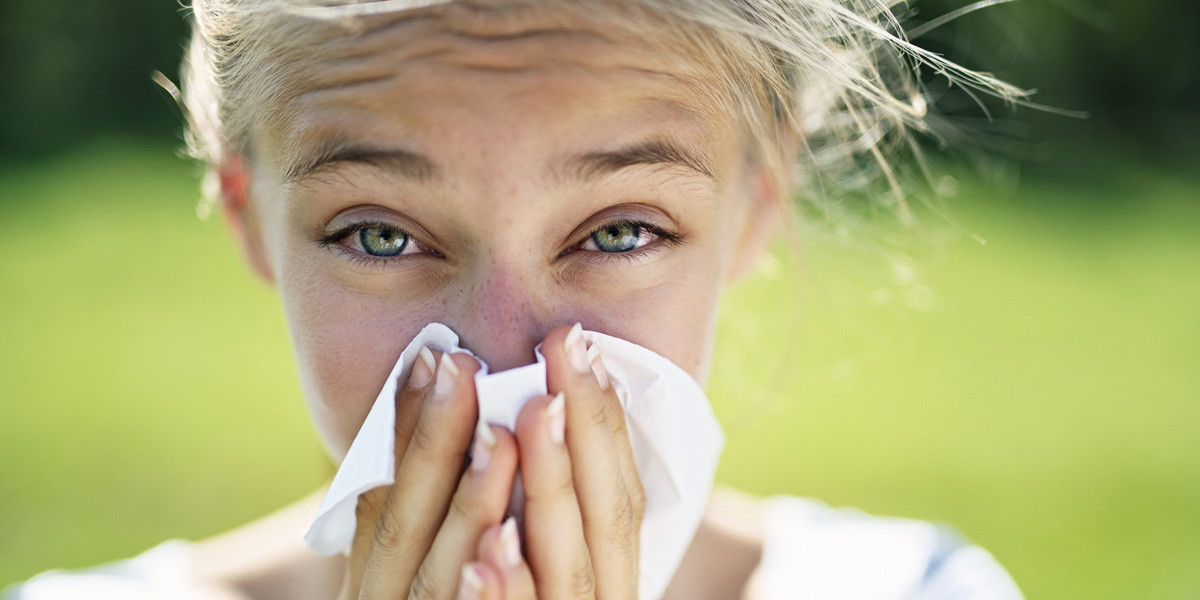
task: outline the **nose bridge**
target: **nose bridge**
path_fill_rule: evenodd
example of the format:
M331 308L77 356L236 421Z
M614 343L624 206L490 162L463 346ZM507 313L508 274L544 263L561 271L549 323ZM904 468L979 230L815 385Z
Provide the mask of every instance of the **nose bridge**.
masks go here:
M534 275L523 270L517 258L509 259L494 257L477 269L463 306L458 331L462 344L488 363L491 371L502 371L534 362L534 348L548 329L542 318L548 311L540 305L547 299L538 295L538 281Z

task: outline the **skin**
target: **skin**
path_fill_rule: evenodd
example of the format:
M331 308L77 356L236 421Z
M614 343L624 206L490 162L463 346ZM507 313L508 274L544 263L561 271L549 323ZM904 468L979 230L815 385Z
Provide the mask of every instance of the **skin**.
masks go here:
M473 360L465 355L437 357L438 371L412 376L397 397L397 479L410 484L375 490L360 497L358 537L342 570L341 597L502 598L634 598L637 534L643 507L618 401L592 369L573 369L566 343L571 323L636 342L670 359L702 383L707 378L719 293L759 255L779 220L780 191L746 153L736 122L715 115L696 87L696 69L660 40L622 38L585 21L517 14L450 7L424 19L404 20L341 41L307 67L308 75L253 133L253 152L218 165L227 222L253 268L279 289L312 419L331 457L340 463L399 353L427 322L445 322L495 371L531 363L538 342L547 350L549 396L529 402L514 433L493 427L495 444L482 447L474 422ZM754 563L730 557L756 555L754 542L710 514L667 596L697 598L744 586ZM282 558L234 573L214 566L210 580L229 582L248 596L273 597L301 559ZM525 483L523 553L518 562L507 561L501 528L518 464ZM411 235L399 257L372 257L353 228L364 223ZM591 232L623 220L643 223L637 249L614 253L600 251ZM556 392L564 392L564 441L556 441L550 406ZM471 444L488 457L486 469L462 469L464 454ZM439 377L454 381L452 394L436 392ZM735 548L721 562L709 548Z

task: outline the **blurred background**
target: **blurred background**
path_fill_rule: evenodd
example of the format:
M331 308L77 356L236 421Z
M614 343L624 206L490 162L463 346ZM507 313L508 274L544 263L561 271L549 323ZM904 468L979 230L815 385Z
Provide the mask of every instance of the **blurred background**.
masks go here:
M924 36L924 45L1038 91L1037 102L1090 113L1086 120L993 105L993 120L951 92L940 106L993 157L986 163L945 162L954 224L932 218L927 240L902 255L881 255L862 245L804 241L800 262L784 250L726 297L709 392L730 438L718 479L757 494L797 494L882 514L948 522L997 555L1031 599L1192 599L1200 597L1200 170L1200 47L1198 3L1175 1L1029 0L991 7ZM179 157L180 113L149 77L157 69L175 80L186 27L178 5L160 0L79 3L62 0L0 0L0 356L0 588L51 567L76 568L129 556L169 538L200 539L254 519L309 493L333 474L304 413L278 299L243 267L218 218L197 219L198 167ZM915 25L964 5L950 0L920 0L910 18Z

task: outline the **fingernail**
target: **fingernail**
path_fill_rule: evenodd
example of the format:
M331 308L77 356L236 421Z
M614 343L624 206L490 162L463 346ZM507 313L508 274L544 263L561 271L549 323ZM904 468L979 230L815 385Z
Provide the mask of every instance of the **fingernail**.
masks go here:
M548 422L549 432L552 440L557 443L563 443L565 436L565 395L560 391L555 398L548 405L545 413Z
M521 558L519 537L514 517L509 517L503 524L499 535L500 551L501 556L509 568L514 568L520 565Z
M485 585L484 581L471 564L466 564L462 569L458 596L459 600L480 600Z
M415 363L409 377L408 384L411 389L422 389L427 385L432 378L436 365L435 360L432 354L426 347L422 346L418 353L418 359Z
M451 354L446 353L442 355L437 373L437 378L434 389L435 395L439 400L448 398L454 390L459 371L452 358Z
M587 355L589 364L597 380L599 386L602 390L607 388L609 383L607 374L600 356L599 350L597 345L593 344L588 348Z
M476 471L484 471L490 463L493 450L497 443L497 439L486 422L481 419L477 425L473 444L471 460L471 468Z
M565 339L564 344L564 349L571 367L576 373L585 373L590 369L587 358L587 351L585 347L582 332L582 327L580 323L576 323L570 330Z

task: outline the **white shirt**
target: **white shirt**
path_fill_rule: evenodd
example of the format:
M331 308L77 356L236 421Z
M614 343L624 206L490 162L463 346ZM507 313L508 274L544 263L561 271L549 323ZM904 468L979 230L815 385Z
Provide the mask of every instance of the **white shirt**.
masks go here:
M816 501L791 497L774 497L767 500L766 532L759 574L762 600L1022 600L1023 596L1007 572L983 549L967 542L952 529L917 520L871 516L851 508L834 509Z
M779 496L767 500L764 548L758 575L761 600L1022 600L1023 596L1005 570L984 549L968 543L950 528L916 520L870 516L855 509L834 509L813 500ZM185 599L193 594L187 541L172 540L155 547L134 558L80 571L49 571L5 591L2 600L106 600Z

